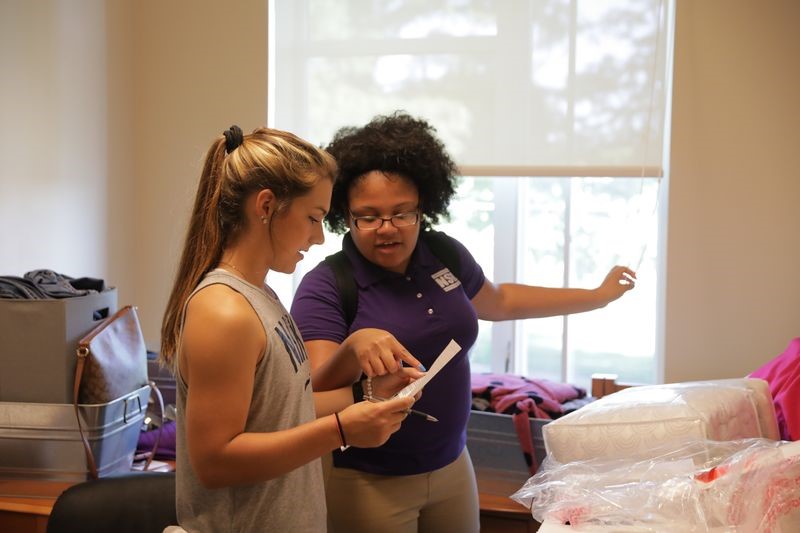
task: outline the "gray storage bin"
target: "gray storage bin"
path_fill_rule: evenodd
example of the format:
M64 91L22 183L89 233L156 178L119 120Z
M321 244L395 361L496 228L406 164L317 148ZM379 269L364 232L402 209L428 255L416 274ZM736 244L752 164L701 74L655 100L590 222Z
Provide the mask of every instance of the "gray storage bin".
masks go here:
M0 402L34 402L64 404L72 402L73 385L76 362L76 350L79 340L104 319L117 312L117 290L113 288L102 292L79 297L35 300L0 299L0 360L2 364L0 375Z
M511 415L500 414L472 410L467 429L467 446L482 492L491 492L490 487L501 485L515 485L521 487L531 476L521 448ZM539 465L544 459L546 454L542 434L542 427L552 420L530 418L530 423L535 455Z
M54 404L11 402L0 402L0 478L43 479L73 481L86 480L88 473L86 457L72 404ZM85 433L93 452L99 475L103 477L113 474L130 471L147 406L150 390L150 386L144 386L136 391L105 404L79 405Z

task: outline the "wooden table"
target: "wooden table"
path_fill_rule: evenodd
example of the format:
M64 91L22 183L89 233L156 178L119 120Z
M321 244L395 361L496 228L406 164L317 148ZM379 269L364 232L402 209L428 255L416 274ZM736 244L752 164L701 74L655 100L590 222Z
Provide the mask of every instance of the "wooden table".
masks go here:
M518 490L522 485L519 479L512 479L479 469L476 473L479 492L480 520L482 533L532 533L539 530L539 523L533 519L530 510L508 497Z
M49 516L57 498L68 488L81 481L58 481L23 479L0 479L0 532L29 533L45 533ZM175 467L175 461L164 461L163 463L152 471L173 471Z
M60 494L77 482L64 482L33 480L0 480L0 531L7 532L25 532L46 533L47 522L54 503Z

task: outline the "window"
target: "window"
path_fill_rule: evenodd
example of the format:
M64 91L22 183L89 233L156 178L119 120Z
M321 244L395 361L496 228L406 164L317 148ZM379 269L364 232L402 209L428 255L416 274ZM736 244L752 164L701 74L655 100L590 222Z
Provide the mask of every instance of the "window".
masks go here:
M659 204L665 141L671 9L668 0L440 0L436 1L350 0L273 0L270 5L270 125L296 132L318 144L326 144L339 127L364 124L375 115L402 109L427 119L435 127L464 174L448 222L439 228L466 242L490 279L550 286L595 287L614 264L628 264L640 273L637 289L605 309L573 316L502 323L483 323L471 357L475 370L510 371L587 385L591 372L615 371L625 380L651 382L659 380L656 339L659 268ZM324 246L313 248L293 278L273 276L282 297L289 301L295 282L324 256L338 249L339 238L331 235Z
M594 287L600 283L613 264L626 264L638 272L640 281L636 289L605 309L586 314L504 323L481 323L479 339L471 355L474 370L512 371L526 375L587 384L593 372L620 372L628 381L651 382L656 380L655 342L657 259L657 233L655 208L660 190L658 179L562 178L480 178L463 178L451 211L451 222L440 227L469 246L489 279L548 286Z

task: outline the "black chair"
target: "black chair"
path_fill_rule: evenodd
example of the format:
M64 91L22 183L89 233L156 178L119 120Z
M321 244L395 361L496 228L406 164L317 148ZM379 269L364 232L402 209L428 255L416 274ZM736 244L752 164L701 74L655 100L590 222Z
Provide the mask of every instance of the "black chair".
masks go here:
M48 520L47 533L71 533L79 531L83 533L106 533L112 531L120 533L161 533L166 526L177 524L175 505L175 472L151 472L149 473L135 473L87 481L71 487L61 494L56 501Z

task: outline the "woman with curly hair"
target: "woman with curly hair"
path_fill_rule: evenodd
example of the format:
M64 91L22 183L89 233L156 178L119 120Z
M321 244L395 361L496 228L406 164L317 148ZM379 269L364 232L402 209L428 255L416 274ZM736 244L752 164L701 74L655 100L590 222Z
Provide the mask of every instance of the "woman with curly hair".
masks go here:
M315 390L334 388L355 382L354 396L369 388L370 377L394 372L402 362L389 351L343 359L337 355L349 333L370 327L388 331L428 367L451 338L464 348L428 384L415 407L438 418L436 424L413 416L382 447L335 452L326 490L330 525L335 532L383 531L402 532L447 531L470 532L479 530L478 496L474 472L464 443L471 402L470 366L467 354L478 335L478 319L497 321L561 315L592 310L612 302L634 286L635 273L626 267L614 267L597 289L550 288L508 283L496 284L487 279L467 248L452 238L428 231L445 213L455 191L457 168L433 129L426 121L400 113L376 117L364 127L341 129L327 148L339 164L340 178L334 186L327 222L333 231L344 232L343 251L350 265L357 292L357 305L352 316L344 307L335 274L327 260L306 275L297 290L292 308L311 360L312 375L324 368L326 377L314 378ZM431 234L444 239L458 266L455 274L433 248ZM351 361L331 369L333 360Z

